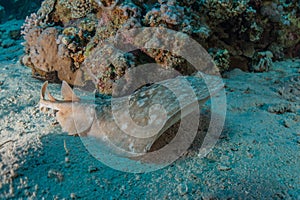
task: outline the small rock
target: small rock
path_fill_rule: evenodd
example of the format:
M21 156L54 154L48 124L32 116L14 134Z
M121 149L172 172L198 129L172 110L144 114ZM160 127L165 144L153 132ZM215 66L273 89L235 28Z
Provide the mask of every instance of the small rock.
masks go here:
M58 171L54 170L52 170L52 169L48 171L48 178L54 178L57 180L55 181L62 182L64 179L64 177L62 173Z
M71 199L76 199L77 197L75 193L71 193L70 196Z
M139 181L140 180L140 176L138 175L136 175L135 180Z
M283 123L283 124L286 128L290 128L292 125L292 123L288 120L285 119Z
M92 173L98 171L98 168L94 166L89 166L88 171L90 173Z
M218 170L221 171L228 171L232 169L233 168L226 166L221 166L223 165L219 166L218 165Z
M186 183L183 183L177 186L178 192L181 196L185 196L183 195L187 194L188 190L188 187Z
M231 151L238 151L238 148L234 147L233 148L232 146Z
M251 153L247 152L247 156L250 158L253 158L255 156Z
M211 162L216 162L218 159L219 155L214 154L216 153L211 152L207 154L206 159L207 159Z

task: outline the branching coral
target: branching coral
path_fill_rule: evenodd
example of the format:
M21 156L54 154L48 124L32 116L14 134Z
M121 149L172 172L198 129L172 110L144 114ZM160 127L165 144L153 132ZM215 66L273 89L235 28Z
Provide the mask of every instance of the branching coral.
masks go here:
M253 62L251 66L251 70L255 71L256 72L260 72L269 71L269 69L273 66L273 62L272 60L273 56L272 52L268 51L264 51L266 52L258 52L254 55L253 60Z
M230 67L230 57L229 53L227 49L216 49L212 48L208 50L209 54L211 55L214 60L214 61L221 72L227 71Z
M91 0L71 0L73 1L58 0L59 9L60 8L65 11L64 12L63 14L68 14L71 19L75 19L79 18L84 17L89 13L92 11L92 5ZM58 9L58 6L57 7Z

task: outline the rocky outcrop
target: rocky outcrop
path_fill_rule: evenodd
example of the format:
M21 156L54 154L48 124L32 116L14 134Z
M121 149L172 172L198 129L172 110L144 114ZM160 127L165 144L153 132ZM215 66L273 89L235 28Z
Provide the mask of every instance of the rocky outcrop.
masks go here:
M285 57L295 57L300 56L300 27L299 20L300 6L298 1L260 1L256 0L230 1L187 1L167 0L149 1L127 0L123 1L111 0L75 0L71 1L61 0L45 0L38 12L28 17L23 27L23 33L25 40L25 55L22 62L33 69L33 73L43 79L64 80L71 84L76 84L74 78L83 65L89 67L99 92L110 94L112 84L126 73L127 69L144 63L155 62L166 68L173 68L184 74L191 73L189 63L175 53L164 50L151 48L152 49L140 48L133 52L127 52L109 63L100 57L108 56L109 52L104 52L105 44L109 38L119 33L134 27L162 27L184 33L193 38L207 50L215 61L221 72L234 68L239 68L246 71L250 70L259 71L268 70L274 60L279 60ZM86 76L82 74L82 82L86 81ZM271 52L266 55L260 52ZM94 66L99 66L96 71ZM130 38L126 38L129 42ZM251 67L254 63L255 67Z

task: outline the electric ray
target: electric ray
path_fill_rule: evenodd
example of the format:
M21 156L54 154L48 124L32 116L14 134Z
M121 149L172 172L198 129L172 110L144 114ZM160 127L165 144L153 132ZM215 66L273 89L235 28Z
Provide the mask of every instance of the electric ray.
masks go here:
M115 151L129 157L141 156L148 152L155 141L170 127L177 122L183 117L188 115L196 109L201 109L202 105L213 95L223 88L223 83L220 77L204 74L199 72L192 76L180 76L142 87L130 95L101 100L101 103L90 102L86 102L77 96L67 83L63 81L61 91L63 100L56 100L49 92L47 100L45 96L48 84L46 81L41 89L40 108L49 108L56 111L56 117L63 130L71 134L79 134L80 136L93 137L101 141Z

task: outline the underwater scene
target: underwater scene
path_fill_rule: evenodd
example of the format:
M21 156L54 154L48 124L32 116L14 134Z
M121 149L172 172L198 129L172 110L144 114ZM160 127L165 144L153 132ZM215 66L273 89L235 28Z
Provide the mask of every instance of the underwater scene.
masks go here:
M193 199L206 200L239 199L291 199L300 200L300 0L90 0L0 0L0 199Z

